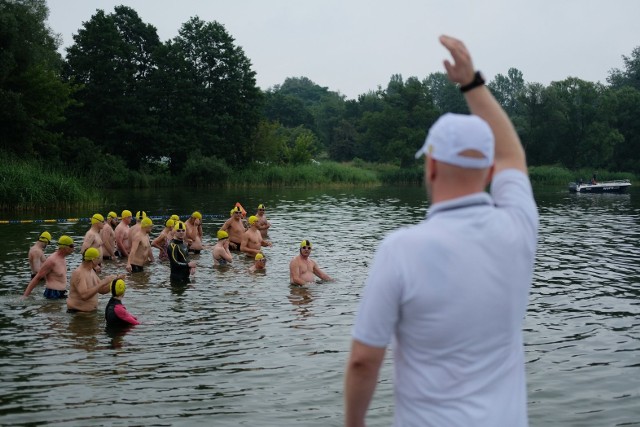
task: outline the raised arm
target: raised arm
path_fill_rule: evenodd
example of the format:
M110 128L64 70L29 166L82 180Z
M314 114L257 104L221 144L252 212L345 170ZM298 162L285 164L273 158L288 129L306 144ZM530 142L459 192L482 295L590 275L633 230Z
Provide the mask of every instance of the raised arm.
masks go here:
M508 116L484 84L465 92L465 98L472 114L479 116L487 122L493 131L495 140L495 173L511 168L520 170L526 174L527 170L525 153L518 136ZM444 65L450 80L463 86L468 84L474 80L475 71L471 57L466 47L461 41L451 37L442 35L439 41L449 50L454 62L444 60Z

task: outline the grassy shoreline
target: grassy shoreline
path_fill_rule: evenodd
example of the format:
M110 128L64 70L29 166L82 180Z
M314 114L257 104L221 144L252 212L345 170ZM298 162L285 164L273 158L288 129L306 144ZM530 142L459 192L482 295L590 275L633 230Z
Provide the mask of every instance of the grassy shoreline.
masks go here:
M302 165L253 165L241 170L231 170L223 176L208 176L204 172L195 183L186 177L177 180L161 174L143 176L138 172L131 172L131 179L144 184L140 187L162 187L171 184L217 187L223 186L228 188L239 187L360 187L384 185L423 185L423 169L421 165L403 169L397 165L368 163L358 160L347 163L325 161ZM99 185L90 183L92 179L70 175L58 170L54 170L35 160L23 160L1 156L0 161L0 211L35 210L54 207L85 207L98 206L104 202ZM573 171L557 166L533 166L528 169L533 185L564 185L581 178L586 181L595 173L600 181L615 179L638 179L634 174L596 170L581 170ZM122 177L121 182L127 182L128 177Z

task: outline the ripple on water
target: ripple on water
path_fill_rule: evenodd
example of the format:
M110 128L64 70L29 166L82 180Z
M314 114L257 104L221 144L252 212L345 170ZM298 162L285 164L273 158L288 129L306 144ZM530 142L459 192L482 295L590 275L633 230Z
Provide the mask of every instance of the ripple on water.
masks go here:
M234 253L234 265L228 269L212 269L209 250L193 257L199 264L194 283L187 286L171 286L167 264L156 263L144 273L128 277L125 306L145 323L119 335L106 331L102 312L85 315L69 315L60 301L45 301L38 292L24 302L19 299L30 275L23 256L41 230L29 224L0 229L0 236L8 249L0 261L2 284L0 322L3 391L0 406L0 424L103 425L275 425L336 426L342 424L342 377L350 343L350 331L370 262L381 239L393 229L420 221L425 215L423 189L376 189L330 192L280 189L251 196L251 204L268 203L273 247L263 249L268 259L266 275L248 275L249 260ZM632 198L573 197L563 194L539 194L541 224L539 245L528 313L524 321L531 425L631 425L638 420L640 331L638 242L640 219ZM313 257L337 282L304 288L288 287L288 264L303 238L313 241ZM393 415L391 350L369 412L372 425L389 425ZM202 194L203 211L225 212L236 196ZM80 242L87 225L70 223L48 226L55 236L65 232ZM205 241L210 244L221 220L205 220ZM124 262L104 262L105 274L123 271ZM171 198L161 206L162 213L177 203ZM78 266L78 255L69 259L69 270ZM100 311L107 300L101 296Z

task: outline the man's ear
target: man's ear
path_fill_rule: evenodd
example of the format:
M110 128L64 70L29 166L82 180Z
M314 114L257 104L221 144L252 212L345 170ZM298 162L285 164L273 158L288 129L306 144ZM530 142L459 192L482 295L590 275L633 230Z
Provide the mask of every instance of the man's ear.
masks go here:
M489 186L491 184L493 177L495 169L495 165L493 165L489 168L485 182L485 188Z
M437 174L437 167L435 159L434 159L429 156L427 158L427 172L426 176L427 178L427 182L432 183L435 178Z

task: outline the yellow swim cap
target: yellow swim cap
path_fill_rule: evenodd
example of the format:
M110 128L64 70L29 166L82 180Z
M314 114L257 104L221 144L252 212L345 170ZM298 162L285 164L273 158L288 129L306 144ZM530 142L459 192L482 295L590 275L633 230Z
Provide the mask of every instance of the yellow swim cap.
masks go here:
M266 260L263 254L259 252L255 256L255 260L258 261L263 260L267 261Z
M258 221L258 217L253 215L248 218L248 222L251 226L252 225Z
M193 212L191 216L197 219L203 220L202 219L202 214L200 212L196 211L194 212Z
M230 215L231 216L233 216L236 210L234 207L232 210L231 208Z
M171 215L170 220L171 218L174 222L180 221L180 217L178 215L174 214L175 215Z
M226 231L222 230L218 230L217 232L217 236L218 240L228 239L228 234Z
M91 218L91 224L101 223L104 222L104 218L102 214L96 213Z
M115 296L120 296L124 295L126 289L126 285L123 279L114 279L111 283L110 287L112 295Z
M145 211L137 211L136 214L136 218L139 222L140 221L144 218L148 216L147 215Z
M171 219L166 220L165 225L165 227L173 228L175 221L174 220L170 218Z
M96 259L100 257L100 253L98 249L94 247L89 247L91 248L86 249L83 254L83 260L86 261L91 261Z
M149 227L153 226L153 222L150 218L145 216L145 217L142 218L141 223L141 227Z
M127 210L123 210L121 214L121 218L132 217L132 215L131 211Z
M41 233L38 240L47 244L49 244L52 238L52 237L49 232L45 231Z
M64 235L60 237L58 241L58 246L65 246L72 247L74 244L74 242L72 238L66 235Z
M113 219L117 219L117 214L115 212L111 211L112 212L109 212L107 217L109 220L109 218Z
M300 245L300 247L304 247L307 246L312 247L312 245L310 241L308 240L303 240Z
M263 204L259 204L257 209L259 210L263 210L266 209L265 205Z
M182 221L179 221L175 223L174 228L175 231L182 230L186 230L185 225Z

